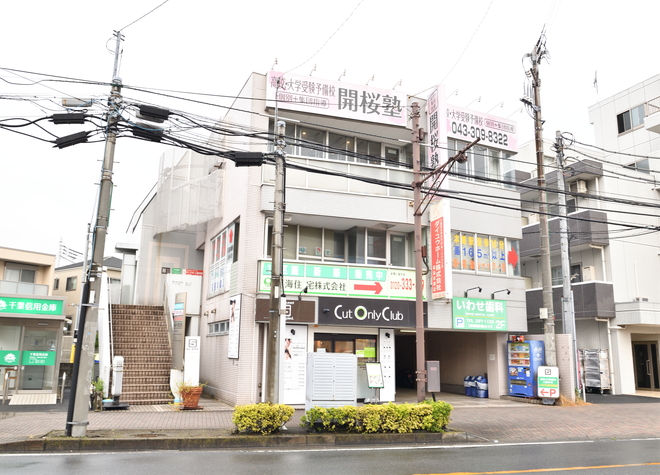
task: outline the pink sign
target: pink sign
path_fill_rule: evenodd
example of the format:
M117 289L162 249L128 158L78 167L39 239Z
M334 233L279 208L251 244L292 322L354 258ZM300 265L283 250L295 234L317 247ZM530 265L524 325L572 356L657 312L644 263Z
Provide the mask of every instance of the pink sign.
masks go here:
M481 112L473 111L450 105L446 105L446 128L448 137L465 141L470 142L478 138L480 139L480 145L509 151L516 153L518 151L517 134L517 122L486 114Z
M277 97L279 108L289 110L312 113L399 126L405 126L407 121L407 95L403 92L316 78L308 76L300 76L278 72L270 71L268 75L267 86L267 98L272 108Z

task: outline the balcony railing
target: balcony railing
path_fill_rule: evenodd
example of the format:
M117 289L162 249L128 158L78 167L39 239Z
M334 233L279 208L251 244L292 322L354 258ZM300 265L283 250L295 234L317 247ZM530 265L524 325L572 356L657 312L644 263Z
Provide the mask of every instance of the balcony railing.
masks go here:
M19 282L14 281L0 280L0 294L11 294L34 295L47 296L49 289L48 285Z
M574 302L575 318L591 318L595 317L606 318L610 318L615 316L615 309L613 289L613 283L592 281L577 283L572 285L572 289ZM543 307L543 293L542 289L531 289L526 291L527 313L528 318L539 318L539 308ZM553 303L555 318L562 320L562 306L563 286L553 286Z

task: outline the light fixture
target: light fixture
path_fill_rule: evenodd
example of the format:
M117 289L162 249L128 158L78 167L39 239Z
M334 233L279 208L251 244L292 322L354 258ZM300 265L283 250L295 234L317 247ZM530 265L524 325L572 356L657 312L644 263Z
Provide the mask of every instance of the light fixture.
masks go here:
M374 80L375 76L375 74L372 74L372 77L367 81L366 85L368 86L368 84Z
M203 315L206 316L210 315L209 314L209 311L205 311Z
M509 118L516 113L522 113L522 109L524 108L520 107L519 109L514 110L514 112L513 112L509 115L505 118Z
M338 79L338 81L341 81L341 78L346 76L346 71L345 69Z
M216 309L214 307L211 311L212 314L215 314L216 313Z
M308 289L307 285L304 289L303 288L299 294L298 299L300 301L301 301L301 297L302 293L303 293L307 294L308 290Z
M316 63L313 68L309 74L310 77L314 71L315 73L316 69Z
M496 291L491 294L491 299L494 299L495 294L501 292L507 292L507 295L510 295L511 291L508 289L504 289Z
M397 89L395 88L402 85L402 79L400 79L392 88L392 90L393 90Z
M479 294L480 293L482 292L482 288L478 286L476 287L475 287L468 289L464 292L464 297L466 298L468 297L468 293L471 289L472 290L478 289Z
M453 95L458 95L458 89L455 90L446 97L447 99Z
M328 308L324 308L322 309L323 313L329 313L330 311L330 309Z

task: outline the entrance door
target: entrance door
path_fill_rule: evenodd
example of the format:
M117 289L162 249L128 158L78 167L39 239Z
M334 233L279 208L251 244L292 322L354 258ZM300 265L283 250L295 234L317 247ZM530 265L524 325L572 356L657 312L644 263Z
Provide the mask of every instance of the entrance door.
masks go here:
M635 374L636 388L641 389L660 389L660 382L658 376L658 356L656 343L643 343L639 342L633 344Z

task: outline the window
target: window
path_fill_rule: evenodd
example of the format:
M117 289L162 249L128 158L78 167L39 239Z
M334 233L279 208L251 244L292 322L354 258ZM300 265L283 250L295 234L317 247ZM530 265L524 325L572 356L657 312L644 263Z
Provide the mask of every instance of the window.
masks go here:
M54 283L54 290L58 290L59 288L59 278L55 278Z
M227 335L229 331L229 321L214 322L208 324L208 336L214 336Z
M645 159L626 165L624 165L624 169L625 168L638 171L644 173L650 173L650 168L649 159Z
M298 138L301 142L300 153L302 156L316 158L324 158L325 140L325 132L321 130L298 126Z
M215 237L211 240L210 245L212 252L209 273L209 295L215 295L229 290L232 264L237 261L238 255L238 245L239 223L235 222L228 226Z
M502 237L452 231L452 269L497 275L520 275L518 241Z
M284 227L283 252L283 258L290 260L317 260L324 261L345 262L345 233L342 231L338 231L322 228L316 228L293 225L288 225ZM266 255L271 257L272 251L272 225L269 224L267 228L266 246L267 244Z
M77 286L77 277L75 276L73 277L68 277L66 281L66 291L72 291L76 290Z
M570 277L571 283L577 283L582 282L581 268L581 264L575 264L570 266ZM562 266L556 266L551 268L552 281L552 285L563 285Z
M452 168L452 175L456 178L461 179L472 180L476 177L490 178L497 180L505 179L512 182L515 181L515 168L512 163L507 160L503 163L503 159L508 159L511 155L500 150L477 146L474 146L466 152L467 161L464 163L455 162ZM468 144L457 140L448 139L448 155L453 156ZM504 185L509 188L515 188L515 185ZM497 184L498 183L484 182L485 183Z
M357 153L363 156L362 157L358 157L357 161L360 163L367 163L377 165L381 165L381 143L369 141L361 139L357 139Z
M617 115L618 134L621 134L637 127L643 124L645 115L644 103L631 109L623 112Z
M4 280L17 282L30 283L35 283L36 272L36 268L27 268L21 265L17 264L11 264L9 263L5 265L5 269Z
M329 155L329 159L334 160L338 160L345 161L349 160L349 158L345 152L352 152L354 147L354 140L349 137L332 133L329 133L329 144L330 150ZM354 159L350 157L350 162Z

